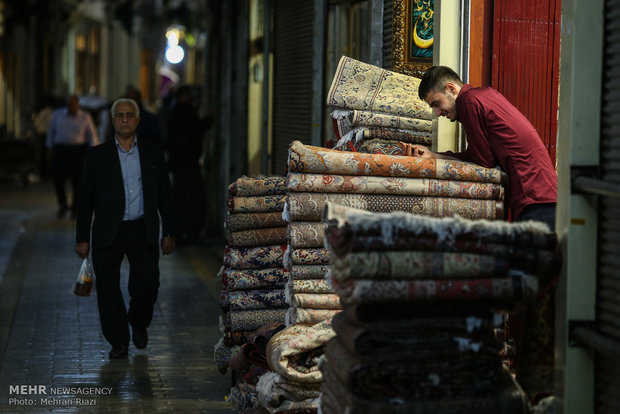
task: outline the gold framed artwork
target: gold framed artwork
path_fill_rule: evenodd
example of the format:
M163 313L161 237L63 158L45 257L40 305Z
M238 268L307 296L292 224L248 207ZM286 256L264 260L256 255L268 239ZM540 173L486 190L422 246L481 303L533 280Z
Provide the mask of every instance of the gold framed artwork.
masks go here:
M422 77L426 70L432 65L433 57L434 29L433 23L434 11L434 0L393 0L393 7L392 71L419 77Z

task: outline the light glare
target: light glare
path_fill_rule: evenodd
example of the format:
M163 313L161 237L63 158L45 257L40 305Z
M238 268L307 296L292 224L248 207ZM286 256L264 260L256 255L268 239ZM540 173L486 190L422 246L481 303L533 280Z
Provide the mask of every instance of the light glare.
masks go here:
M184 52L183 48L177 45L175 45L167 48L165 54L166 59L172 64L176 64L182 61L184 57Z

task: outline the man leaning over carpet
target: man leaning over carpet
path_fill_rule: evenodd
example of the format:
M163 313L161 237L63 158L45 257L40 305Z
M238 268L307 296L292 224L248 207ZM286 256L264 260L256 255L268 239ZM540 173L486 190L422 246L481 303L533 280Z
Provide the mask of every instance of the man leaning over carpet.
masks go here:
M462 82L458 75L450 68L443 66L433 66L424 74L419 87L419 96L430 105L436 116L444 116L453 122L458 120L464 127L468 145L466 151L455 153L449 151L441 153L434 153L422 145L409 145L410 155L426 158L443 158L474 162L485 167L492 168L499 165L508 175L510 181L507 196L507 203L511 210L513 218L518 221L533 219L547 223L551 230L555 230L555 205L557 198L557 176L549 155L536 130L526 117L502 95L491 87L475 88Z
M453 70L444 66L433 66L424 74L419 87L419 96L429 104L436 116L444 116L453 122L457 120L463 125L468 143L467 150L457 153L450 152L434 153L420 145L409 145L410 155L428 158L454 158L475 163L491 168L498 165L508 174L509 182L507 202L516 221L535 220L545 222L553 232L555 228L555 211L557 196L557 176L548 153L534 127L521 112L497 91L488 87L476 88L464 83ZM554 289L543 289L536 303L520 314L510 316L507 322L507 336L515 340L515 364L517 379L534 402L538 397L553 394L553 351L554 313L546 309L554 309Z
M76 230L76 253L82 258L87 257L90 251L91 221L92 219L92 261L95 274L99 315L103 334L111 345L110 358L124 358L128 356L129 328L131 324L133 344L139 349L146 348L148 341L148 328L151 321L159 287L158 242L161 215L162 228L161 249L164 256L175 249L174 230L170 183L162 149L160 145L141 139L135 134L140 118L139 106L131 99L122 98L115 101L110 109L116 138L89 150L85 168L83 190L78 211ZM128 285L130 298L129 309L126 309L120 286L120 266L126 254L130 267Z

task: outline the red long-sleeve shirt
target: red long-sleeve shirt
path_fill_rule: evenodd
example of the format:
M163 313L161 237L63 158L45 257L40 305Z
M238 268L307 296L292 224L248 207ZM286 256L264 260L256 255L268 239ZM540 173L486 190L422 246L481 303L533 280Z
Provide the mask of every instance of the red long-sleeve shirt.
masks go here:
M457 120L463 125L467 137L468 147L464 152L454 153L449 151L444 153L466 161L471 161L490 168L500 165L510 178L507 201L515 220L527 205L539 203L551 203L557 201L557 176L549 155L536 130L526 117L501 94L492 88L475 88L465 83L461 89L456 99Z

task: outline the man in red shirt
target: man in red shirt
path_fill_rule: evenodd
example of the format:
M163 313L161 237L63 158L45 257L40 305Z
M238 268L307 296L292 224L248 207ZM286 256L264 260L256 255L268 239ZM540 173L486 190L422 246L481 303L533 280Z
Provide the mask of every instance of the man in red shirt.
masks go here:
M502 95L490 87L476 88L462 82L458 75L450 68L443 66L433 66L425 74L419 86L419 96L429 104L437 116L444 116L453 122L457 120L463 125L467 137L468 147L465 151L456 153L451 152L435 153L420 145L410 145L411 155L427 158L449 158L473 162L488 168L499 166L507 173L510 181L507 191L507 203L511 210L513 218L518 221L532 219L547 223L551 230L555 230L555 205L557 198L557 176L549 155L536 130L526 117Z
M434 153L419 145L409 145L410 155L428 158L450 158L473 162L489 168L500 166L509 176L507 203L515 220L521 221L530 219L545 222L553 232L555 228L555 207L557 199L557 176L548 153L537 132L528 119L500 93L490 87L476 88L462 82L458 75L450 68L442 66L433 66L426 72L419 85L419 97L427 102L437 116L444 116L453 122L457 120L464 126L468 144L467 150L457 153L450 152ZM516 340L517 357L515 362L518 380L530 396L548 395L553 392L553 342L544 342L548 338L553 338L553 312L543 310L554 308L552 291L546 290L540 296L537 304L515 317L511 316L507 324L508 335Z

